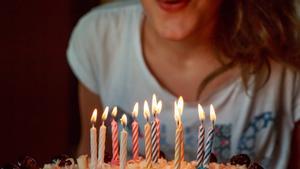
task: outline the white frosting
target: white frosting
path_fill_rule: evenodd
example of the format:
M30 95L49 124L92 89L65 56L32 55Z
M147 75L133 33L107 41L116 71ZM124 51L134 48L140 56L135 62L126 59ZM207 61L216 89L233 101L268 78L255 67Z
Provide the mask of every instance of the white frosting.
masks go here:
M72 166L60 167L58 166L59 162L59 161L54 164L45 164L43 168L43 169L89 169L87 164L83 164L82 166L82 162L85 163L86 161L86 156L80 156L83 158L78 158L76 162L80 165L74 164L70 165ZM158 160L158 163L153 163L151 169L172 169L174 168L173 163L173 161L166 161L166 160L162 158ZM247 167L243 165L244 166L238 166L240 165L235 166L228 164L209 163L209 169L247 169ZM133 161L131 160L127 162L127 166L126 169L145 169L146 165L146 161L145 160L137 161ZM193 162L189 162L183 161L181 164L181 169L198 169L194 166L196 166L196 162L192 161ZM97 169L119 169L119 166L113 165L106 163L97 166ZM83 166L86 166L86 168L83 168Z

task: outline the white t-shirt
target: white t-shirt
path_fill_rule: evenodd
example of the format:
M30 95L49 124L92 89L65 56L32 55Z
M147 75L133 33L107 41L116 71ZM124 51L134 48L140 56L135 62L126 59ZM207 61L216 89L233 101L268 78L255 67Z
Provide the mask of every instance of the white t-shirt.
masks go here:
M101 97L103 106L117 106L121 111L126 113L130 116L135 102L140 102L140 109L138 119L142 133L145 122L142 108L145 98L150 104L153 92L163 103L163 110L159 116L161 123L161 149L169 159L173 159L175 134L175 123L173 113L173 104L177 98L161 86L148 69L142 54L141 41L141 23L143 16L143 10L140 4L135 2L126 2L95 8L81 19L75 28L71 38L67 53L70 66L79 80L93 92ZM220 161L227 161L233 154L244 153L249 154L252 160L259 162L269 169L281 169L286 168L288 162L292 132L295 122L300 119L300 85L299 74L273 62L271 66L272 71L269 81L258 93L254 93L251 85L248 91L248 96L244 90L241 79L237 79L229 83L202 102L207 117L206 124L207 131L210 125L209 118L209 105L213 104L216 110L217 118L214 145L214 151ZM185 158L192 161L196 158L198 127L200 123L198 118L197 103L186 103L182 119L184 124L185 142ZM144 147L144 140L140 138L140 149L142 154Z

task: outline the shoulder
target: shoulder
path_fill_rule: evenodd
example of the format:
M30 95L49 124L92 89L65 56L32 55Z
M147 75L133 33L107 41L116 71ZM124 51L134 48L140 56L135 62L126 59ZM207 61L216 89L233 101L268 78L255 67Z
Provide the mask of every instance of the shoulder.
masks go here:
M94 31L101 29L110 28L110 31L121 27L122 25L123 24L128 23L128 20L136 19L133 17L137 17L142 14L141 13L141 7L139 2L137 1L126 1L124 2L116 2L103 5L94 8L82 17L80 19L76 27L94 29Z
M292 67L288 65L281 62L275 61L270 61L270 68L271 72L270 75L270 79L279 80L278 82L284 83L295 84L297 83L299 86L300 76L300 70Z

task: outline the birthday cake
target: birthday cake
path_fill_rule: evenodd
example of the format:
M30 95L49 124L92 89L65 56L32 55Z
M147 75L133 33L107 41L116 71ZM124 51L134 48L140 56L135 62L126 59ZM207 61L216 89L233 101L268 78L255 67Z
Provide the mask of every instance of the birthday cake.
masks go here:
M104 159L108 157L105 153L105 140L107 127L105 125L104 121L106 120L108 113L108 107L105 108L102 114L102 124L99 129L99 138L97 141L97 129L94 127L97 119L97 110L95 109L91 118L92 126L90 130L90 157L87 155L82 155L76 159L76 160L65 155L54 158L51 163L43 165L43 169L262 169L263 167L256 163L251 161L249 157L245 154L241 154L233 156L228 163L218 163L217 158L212 152L212 148L214 137L214 124L216 117L213 106L210 107L210 115L211 125L208 131L208 135L206 139L206 143L204 147L205 138L203 121L205 117L205 113L200 105L198 107L199 117L200 123L198 137L197 153L195 161L187 162L184 157L184 141L183 123L181 119L183 108L183 99L181 98L174 103L174 114L176 125L175 151L173 160L169 161L159 155L160 149L160 131L158 114L161 110L162 105L161 101L156 102L156 96L153 94L152 105L153 122L150 119L150 111L147 101L144 102L144 116L147 122L144 127L145 158L140 157L139 153L138 134L138 122L136 119L138 112L138 104L135 105L133 111L134 122L132 122L132 149L133 155L132 159L128 159L127 154L128 132L126 131L127 119L125 113L120 120L121 124L123 127L122 131L118 132L118 120L113 119L110 126L112 133L112 155L111 159ZM39 169L38 165L35 160L29 157L25 157L24 159L18 162L18 165L13 165L5 168L24 169ZM117 112L117 108L112 109L112 115L115 116ZM117 137L120 133L120 139Z
M211 156L211 161L207 167L209 169L263 169L263 167L256 163L250 161L250 159L247 155L243 154L239 154L232 157L228 163L217 163L215 155ZM90 169L90 161L87 155L82 155L75 160L66 155L61 155L52 159L52 163L46 164L41 168L46 169ZM17 169L38 169L40 168L37 162L32 158L27 156L19 161L18 161L17 165L11 164L5 166L0 168ZM168 161L162 158L160 158L157 163L152 163L151 169L174 169L173 161ZM128 161L127 164L126 169L146 169L146 160L141 160L139 161ZM182 161L180 169L202 169L201 167L199 168L196 167L196 162L194 161L190 162ZM121 168L117 165L112 165L109 163L103 163L102 165L98 165L96 169L118 169Z

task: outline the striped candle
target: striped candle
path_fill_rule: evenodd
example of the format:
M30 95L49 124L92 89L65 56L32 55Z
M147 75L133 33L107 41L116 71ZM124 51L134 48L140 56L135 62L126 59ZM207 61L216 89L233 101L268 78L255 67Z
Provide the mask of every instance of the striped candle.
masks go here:
M180 96L178 100L177 107L180 118L179 122L180 132L181 130L180 137L180 144L181 152L180 150L181 154L180 153L181 158L180 156L181 161L184 161L184 128L181 118L183 113L184 105L184 101L182 96Z
M105 149L106 133L106 127L104 123L107 117L109 109L110 108L106 107L102 115L102 124L99 130L99 138L98 155L98 162L101 166L104 162L104 155Z
M149 123L149 119L150 115L149 107L147 101L145 101L144 104L144 116L147 121L147 122L144 127L145 137L145 145L146 161L146 169L150 169L151 167L151 161L152 163L151 154L151 127Z
M199 103L198 105L198 109L199 119L201 123L200 123L198 135L198 141L197 158L197 167L203 166L204 154L204 148L205 132L204 124L205 116L205 112L204 112L202 107Z
M138 104L137 102L134 106L133 112L132 113L134 120L132 123L132 146L133 156L133 160L139 160L139 142L138 144L139 138L139 125L136 119L138 115Z
M210 157L212 150L213 143L214 137L214 131L215 127L214 125L216 118L215 112L213 107L214 106L210 105L210 119L212 123L212 127L211 125L208 135L208 136L205 147L204 164L205 167L207 167L209 163Z
M145 149L146 157L146 168L149 169L151 168L151 160L152 162L151 157L151 131L150 133L151 128L149 123L147 123L144 128L145 132L145 147L146 151Z
M112 160L112 164L118 164L119 162L119 154L118 156L119 151L118 134L118 125L114 118L116 117L117 113L117 109L118 108L114 107L112 112L112 116L114 117L111 123L112 137L112 149L113 155Z
M152 122L151 129L151 137L152 153L152 161L156 163L158 160L158 149L157 134L157 124L155 120Z
M125 129L125 128L127 124L127 118L125 114L124 114L121 119L122 127L123 125L123 130L121 132L120 153L120 169L126 169L127 159L127 140L128 134L126 130Z
M158 116L160 113L162 109L162 101L160 100L157 105L156 110L155 122L158 124L156 124L157 130L157 145L158 145L157 147L158 155L160 158L160 121L158 117Z
M181 165L181 135L180 121L180 115L179 115L177 103L175 101L174 108L174 115L177 126L176 128L175 145L175 150L174 165L174 169L180 169Z
M180 156L181 161L184 161L184 130L182 122L180 122L180 133L181 131L180 136L180 150L181 148L180 154L181 158Z

